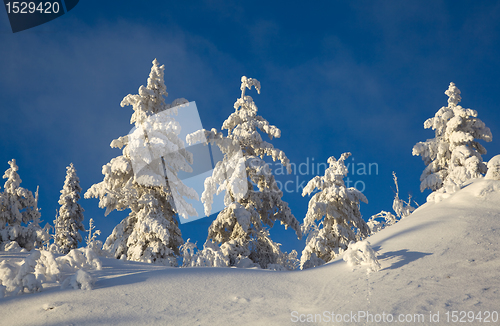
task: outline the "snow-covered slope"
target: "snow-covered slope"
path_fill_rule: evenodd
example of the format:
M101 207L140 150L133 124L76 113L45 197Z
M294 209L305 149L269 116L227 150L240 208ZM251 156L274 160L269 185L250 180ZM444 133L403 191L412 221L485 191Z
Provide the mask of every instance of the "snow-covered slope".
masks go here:
M335 319L357 324L374 324L377 319L389 320L424 325L430 324L431 315L435 324L451 324L455 315L472 325L484 324L477 319L479 311L483 319L489 314L490 325L497 318L500 307L500 259L499 250L500 228L500 181L479 179L475 181L450 197L438 203L426 203L407 218L369 238L371 245L378 252L382 270L368 274L365 268L351 269L342 258L318 268L303 271L283 272L229 268L171 268L102 258L103 270L90 272L98 278L94 290L88 291L49 287L40 293L8 296L0 300L1 325L95 325L100 324L147 325L293 325L312 320L327 323ZM17 258L27 254L2 252L0 260ZM364 314L372 314L373 323L361 318Z

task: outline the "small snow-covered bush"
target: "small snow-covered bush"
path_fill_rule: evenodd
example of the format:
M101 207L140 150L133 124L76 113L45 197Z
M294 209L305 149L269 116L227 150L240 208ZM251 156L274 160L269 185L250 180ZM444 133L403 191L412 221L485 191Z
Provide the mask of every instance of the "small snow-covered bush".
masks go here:
M411 206L411 194L407 202L399 198L399 187L396 174L393 170L393 178L395 185L396 189L395 196L393 203L393 210L396 214L396 216L400 219L404 218L410 215L415 209L415 208ZM396 223L398 221L394 221L392 224Z
M196 254L192 262L192 266L202 266L221 267L225 267L229 266L229 259L222 253L220 249L215 249L211 247L203 247L205 248Z
M247 257L243 257L241 256L236 259L235 267L242 268L251 269L249 268L257 269L261 269L261 267L259 264L255 263L250 259Z
M367 223L367 224L370 229L371 234L374 234L378 232L386 227L394 224L398 221L396 216L389 212L385 211L382 211L377 214L372 216L371 216Z
M93 218L90 218L89 223L88 235L86 239L87 248L92 249L96 255L101 256L108 256L108 252L102 250L103 246L103 245L102 241L96 239L99 234L100 236L101 232L100 230L94 230L96 229Z
M188 238L184 244L180 246L180 250L182 258L182 267L190 267L194 256L195 256L195 251L197 248L196 243L194 243L190 242L190 238Z
M218 245L211 241L207 240L202 249L195 253L196 248L197 250L196 244L192 243L188 239L182 247L181 245L181 252L183 256L183 267L225 267L229 266L229 259L221 250Z
M4 296L6 291L14 294L22 293L26 290L30 293L41 291L42 287L41 280L35 276L35 267L40 256L40 251L35 251L27 257L26 257L20 266L3 261L0 264L0 281L3 287L2 290Z
M10 252L21 252L23 248L22 249L16 241L11 241L6 243L5 244L3 247L3 251Z
M43 290L42 283L47 282L60 282L65 273L76 273L67 278L62 283L63 288L69 285L75 288L91 289L95 281L83 268L100 270L102 266L101 262L95 253L89 248L72 249L69 254L65 256L55 258L53 254L49 251L43 250L34 250L25 258L21 264L12 263L6 260L0 262L0 298L6 295L14 295L26 292L33 293Z
M287 269L283 266L279 264L269 264L267 267L268 270L277 271L286 271Z
M500 155L496 155L487 163L488 170L485 176L486 179L496 180L500 180Z
M83 269L79 269L73 276L69 278L63 283L63 287L70 286L74 288L74 289L91 290L93 289L95 282L95 278Z
M20 292L24 292L25 288L30 293L41 291L42 288L41 281L37 279L34 273L37 262L41 255L39 251L35 251L25 259L19 270L16 276L15 281L19 288L20 288Z
M51 252L44 250L40 251L40 256L35 267L35 273L38 279L40 279L44 282L48 280L49 281L59 281L60 275L60 267L54 256Z
M58 257L56 260L61 268L66 271L72 271L83 268L101 270L102 264L100 260L93 250L89 248L81 248L77 249L72 249L66 256Z
M17 285L14 281L15 278L17 274L17 270L20 266L10 264L6 261L5 260L1 262L0 263L0 282L1 282L4 289L4 295L9 292L13 292L17 287Z
M393 210L396 215L386 211L382 211L375 215L371 216L367 223L370 230L370 234L374 234L387 227L392 225L396 223L401 219L406 217L410 215L415 209L411 204L412 200L411 194L407 202L399 198L399 187L396 174L397 173L393 172L393 178L395 185L396 189L395 193L395 197L393 201Z
M325 261L317 256L316 253L312 252L307 256L304 256L304 252L302 258L304 261L301 266L301 269L306 269L316 267L325 264Z
M350 242L348 249L344 252L343 259L350 267L354 268L359 265L363 266L367 266L367 272L374 272L380 270L381 267L375 252L371 247L368 241L361 241L357 242Z
M281 257L280 262L283 267L285 267L285 270L294 270L299 268L300 266L300 259L298 259L298 254L296 250L292 250L290 253L284 252L282 256Z

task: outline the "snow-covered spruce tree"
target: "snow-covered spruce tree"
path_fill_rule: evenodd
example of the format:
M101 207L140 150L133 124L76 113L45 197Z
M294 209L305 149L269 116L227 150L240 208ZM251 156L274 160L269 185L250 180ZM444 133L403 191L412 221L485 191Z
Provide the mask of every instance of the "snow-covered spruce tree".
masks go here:
M444 92L449 98L447 107L442 107L433 117L425 121L424 128L435 130L435 138L422 142L417 143L413 148L412 154L421 156L427 166L420 177L421 185L421 192L428 188L435 191L445 186L446 192L455 190L466 180L479 177L487 171L481 155L486 154L486 150L476 139L490 142L492 138L491 130L477 117L477 111L470 109L465 109L457 104L461 101L460 90L451 82L449 88Z
M301 260L301 269L314 267L330 261L347 249L350 241L358 241L367 236L370 231L368 226L362 218L359 206L361 202L368 203L366 197L354 187L346 188L343 178L348 174L348 170L344 163L351 153L343 153L338 161L333 156L328 159L329 166L325 171L325 176L317 176L310 180L303 190L302 196L312 194L316 188L320 190L309 201L308 210L304 219L303 233L308 235L305 248L302 253ZM318 226L315 221L321 221Z
M11 166L5 173L3 177L6 181L4 185L4 191L1 196L0 215L0 245L13 241L17 242L19 246L29 250L41 246L43 242L48 240L49 236L47 232L39 226L40 218L41 215L37 206L38 202L38 188L34 197L31 191L24 188L20 187L22 181L17 173L18 169L15 158L7 163Z
M198 131L187 136L187 141L191 144L200 141L205 141L218 146L224 155L223 160L217 163L211 176L205 180L205 189L202 196L206 215L210 214L214 195L225 191L224 203L226 207L218 215L209 228L207 241L213 241L221 245L221 250L229 259L230 265L248 266L249 260L262 268L277 268L277 265L286 266L290 256L280 250L280 245L272 241L266 228L271 228L277 220L287 228L291 227L301 239L300 225L292 213L287 203L282 200L282 193L279 189L267 163L263 160L264 156L270 156L274 161L278 160L291 171L290 163L283 151L277 149L262 139L259 130L271 138L280 137L281 133L279 129L257 114L257 107L251 97L245 94L245 90L254 87L260 94L260 84L257 80L243 76L241 80L241 96L234 104L235 111L224 122L222 128L227 130L227 138L215 129Z
M176 218L177 214L185 217L196 213L192 206L185 202L184 197L195 199L199 198L194 190L184 185L177 177L178 171L183 170L191 173L192 154L185 149L183 141L178 138L181 126L173 117L177 112L176 105L188 102L184 100L177 100L169 105L165 104L166 88L164 81L164 65L160 66L155 58L146 87L140 86L138 95L126 95L120 106L132 105L134 112L130 122L136 126L129 135L115 139L110 146L122 149L122 154L103 166L104 181L92 186L85 194L85 198L96 197L100 199L99 206L106 209L106 215L113 210L131 209L130 213L113 231L106 241L103 248L118 258L125 258L129 260L151 262L176 266L179 247L183 242Z
M55 244L58 246L62 253L67 254L70 250L78 247L78 243L82 241L82 237L79 231L86 231L83 222L84 216L83 214L84 210L78 202L82 189L79 184L79 180L72 162L66 169L67 170L64 185L58 202L61 206L58 212L58 216L54 222L55 230Z

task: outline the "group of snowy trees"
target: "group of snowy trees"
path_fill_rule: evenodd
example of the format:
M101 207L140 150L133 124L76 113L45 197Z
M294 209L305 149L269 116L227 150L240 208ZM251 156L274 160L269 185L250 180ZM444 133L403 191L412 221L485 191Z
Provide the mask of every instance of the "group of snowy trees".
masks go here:
M165 102L164 68L155 58L146 86L140 86L137 95L126 95L120 106L131 106L134 112L130 120L134 127L130 133L111 142L111 148L120 148L121 154L102 167L103 180L86 191L85 198L99 198L99 207L106 209L105 216L114 210L130 210L128 216L115 227L102 249L115 258L177 266L181 256L183 266L222 266L257 267L277 270L315 267L330 261L347 251L354 253L355 243L411 214L411 196L407 203L399 198L398 177L393 173L396 188L393 209L396 215L383 211L364 222L360 210L360 202L369 203L363 193L352 187L347 188L343 180L349 173L344 161L352 154L344 152L338 160L330 156L324 175L312 178L303 190L302 196L312 195L302 225L296 218L284 200L265 157L278 161L290 172L290 163L285 153L262 139L261 132L271 139L281 137L281 131L259 115L256 104L246 91L253 88L260 94L261 87L257 79L241 77L241 95L234 104L234 112L223 122L221 130L199 130L186 136L187 144L206 143L219 148L223 156L204 183L205 189L201 196L206 216L210 215L214 196L224 192L224 208L209 227L206 243L199 250L194 243L183 240L177 219L197 215L195 210L185 198L199 200L196 192L184 184L177 175L181 171L192 172L193 156L179 137L181 126L176 120L177 110L189 102L180 98L169 104ZM491 132L477 116L477 111L460 107L460 91L452 82L446 93L449 103L424 123L424 127L435 129L435 138L415 144L412 155L420 155L427 166L421 177L421 190L432 189L429 200L441 198L458 189L467 180L480 177L486 173L489 178L500 179L500 157L495 157L486 165L481 156L487 152L476 140L492 141ZM41 229L37 195L21 187L16 162L12 160L4 176L7 180L0 196L0 244L6 245L14 241L20 246L29 250L50 242L48 228ZM81 190L75 168L72 163L67 169L67 174L59 201L60 207L54 222L53 244L58 252L66 254L82 241L84 211L78 202ZM286 253L271 239L269 230L277 222L292 229L297 237L307 236L305 247L299 261L297 252ZM87 244L94 244L92 219Z
M337 161L333 156L329 160L330 166L323 177L316 177L305 187L303 195L311 194L315 189L320 191L313 196L303 227L293 215L280 190L268 165L264 160L266 156L278 161L290 171L290 163L284 152L262 139L261 132L270 138L281 137L281 131L257 114L258 108L246 91L254 88L260 94L260 84L256 79L241 77L241 95L234 104L235 111L222 124L222 130L199 130L187 136L186 141L191 145L200 142L218 147L223 154L223 159L217 163L211 176L205 180L205 189L201 196L206 215L210 214L214 196L224 191L224 208L210 226L205 244L198 251L195 244L183 241L176 219L192 213L192 208L183 201L183 197L198 199L195 193L184 185L177 175L180 170L189 171L193 156L185 149L183 140L179 139L180 126L175 119L176 105L183 104L186 100L177 100L171 105L165 104L164 67L154 60L147 86L140 86L138 95L126 95L121 106L132 105L134 113L130 122L135 125L132 132L113 141L110 146L122 149L122 154L103 167L104 180L92 186L85 194L86 198L99 198L99 206L106 209L106 215L113 210L130 209L130 214L112 231L103 248L116 258L159 263L175 266L179 255L183 256L183 266L234 266L276 269L294 269L300 264L303 268L323 264L347 249L349 243L367 237L370 231L359 210L360 201L367 202L363 194L355 189L346 187L343 180L347 173L344 161L350 154L346 153ZM291 228L299 239L305 234L310 234L300 263L296 252L286 253L271 239L269 230L277 222Z
M4 185L4 191L0 193L0 247L4 247L12 242L21 247L30 250L36 247L40 247L44 241L48 240L48 236L47 231L39 226L40 220L40 212L38 208L38 188L35 195L30 191L20 186L22 181L18 173L18 167L15 159L8 162L10 167L5 173L3 177L6 181Z
M23 248L29 251L35 248L40 248L44 245L48 245L52 237L54 246L53 250L66 254L72 249L77 248L82 239L80 231L85 231L83 224L83 209L78 202L80 198L81 187L73 164L67 167L67 173L59 201L61 206L54 222L54 234L50 234L51 227L47 224L43 229L40 225L41 215L38 206L38 188L35 194L20 186L22 180L17 172L18 168L15 159L8 162L10 167L5 173L3 177L6 181L4 185L4 191L0 193L0 249L12 249L12 246Z
M184 143L178 136L181 127L175 119L177 106L187 102L181 98L170 105L165 104L166 88L164 84L164 67L154 60L147 86L140 86L138 95L127 95L122 102L122 106L132 105L134 112L131 121L135 126L132 132L113 141L110 146L122 149L122 154L103 167L104 180L92 186L85 194L86 198L99 198L99 206L106 209L106 215L113 210L130 209L130 213L113 231L106 241L103 249L113 254L116 258L159 263L176 266L181 247L186 261L184 265L255 265L264 268L277 268L292 265L296 255L281 252L280 245L270 239L268 229L277 221L295 230L297 237L301 237L300 224L291 212L271 174L265 173L267 165L263 160L263 156L269 156L287 166L289 162L284 153L263 140L257 130L264 132L271 138L280 136L280 130L256 114L257 108L251 97L245 94L245 90L254 87L260 93L260 85L257 80L243 77L241 88L242 94L235 104L235 111L223 124L222 129L228 131L226 136L214 129L210 131L202 130L188 136L187 141L191 144L202 140L218 146L224 155L223 161L217 163L212 176L205 181L205 189L201 199L205 206L205 212L209 216L214 194L225 190L225 206L208 230L208 237L203 249L194 254L194 244L184 243L175 217L185 217L196 213L192 207L185 202L184 198L198 199L195 191L185 186L177 176L180 170L191 172L192 156L185 148Z

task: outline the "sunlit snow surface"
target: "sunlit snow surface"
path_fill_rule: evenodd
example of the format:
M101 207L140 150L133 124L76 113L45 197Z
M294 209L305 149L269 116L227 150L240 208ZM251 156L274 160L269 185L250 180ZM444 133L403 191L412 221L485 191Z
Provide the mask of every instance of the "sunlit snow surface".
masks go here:
M395 319L400 314L423 314L426 320L420 325L429 324L429 312L440 312L438 324L447 324L445 312L458 311L500 311L500 259L499 250L500 228L500 181L482 179L475 181L458 192L438 203L424 204L409 217L369 238L372 248L377 251L382 270L368 274L365 267L353 270L340 258L321 267L303 271L283 272L229 268L173 268L102 258L103 270L90 272L97 280L93 291L62 289L55 283L44 284L44 291L37 293L6 297L0 300L1 325L266 325L297 325L295 316L326 315L325 311L344 314L366 311L372 314L393 314ZM26 253L0 252L0 260L20 260Z

